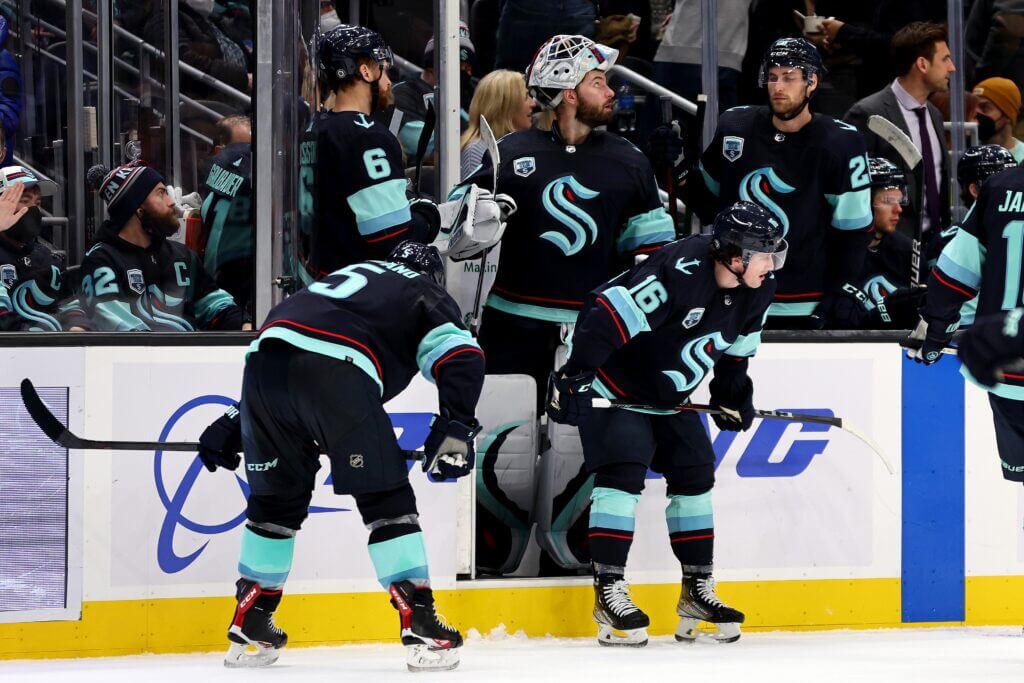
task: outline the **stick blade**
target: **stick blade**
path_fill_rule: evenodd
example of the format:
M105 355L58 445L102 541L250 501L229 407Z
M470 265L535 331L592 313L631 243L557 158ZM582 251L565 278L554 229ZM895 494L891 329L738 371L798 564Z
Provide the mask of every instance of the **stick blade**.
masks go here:
M922 155L911 139L895 124L881 116L876 114L869 117L867 125L868 129L883 139L893 147L910 169L914 169L922 160Z
M29 414L46 436L56 443L63 445L62 438L66 432L66 428L52 413L39 396L30 379L26 378L21 381L20 389L23 402Z
M480 134L490 156L493 170L493 179L492 192L497 195L497 187L498 173L500 165L500 157L495 137L491 128L485 117L481 115L480 120Z

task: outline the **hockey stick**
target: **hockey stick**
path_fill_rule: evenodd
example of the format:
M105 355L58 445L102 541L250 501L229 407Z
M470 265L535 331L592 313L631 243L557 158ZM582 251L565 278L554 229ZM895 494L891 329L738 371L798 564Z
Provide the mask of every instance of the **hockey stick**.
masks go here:
M666 165L665 174L665 189L668 196L669 210L669 215L671 219L674 232L677 228L678 220L676 201L676 184L674 174L674 164L670 162ZM671 98L667 96L661 96L661 114L662 124L667 125L675 132L678 127L672 120L673 111Z
M107 441L84 439L76 435L57 419L39 396L37 391L30 379L24 378L21 383L20 388L23 403L28 413L46 436L59 445L67 449L86 450L139 451L198 452L199 442L131 441ZM406 458L412 460L422 460L424 456L421 451L404 450Z
M891 145L907 166L914 174L916 185L916 195L915 199L918 212L914 237L912 244L911 267L911 277L912 285L921 285L921 259L923 207L923 197L924 171L921 152L913 143L907 134L890 121L879 115L870 115L868 122L868 128L886 142Z
M881 449L870 437L846 422L840 417L833 417L795 413L776 410L772 411L760 410L755 410L755 417L763 419L775 419L792 422L820 424L837 427L849 433L859 439L875 452L890 475L894 474L893 468ZM634 404L600 398L594 398L592 404L596 408L615 408L647 410L655 409L660 410L667 409L643 404ZM666 408L670 410L688 411L713 415L723 415L724 411L705 404L685 404Z
M424 119L424 126L420 134L417 145L417 154L414 184L415 191L418 197L421 191L421 171L424 158L436 125L436 113L433 104L433 100L426 101L426 111Z
M485 117L481 114L479 127L481 139L484 143L491 160L493 177L492 182L492 196L497 196L497 186L500 162L500 156L494 134ZM472 334L476 337L479 327L480 306L489 250L484 250L480 256L480 266L473 305L469 321L467 326Z

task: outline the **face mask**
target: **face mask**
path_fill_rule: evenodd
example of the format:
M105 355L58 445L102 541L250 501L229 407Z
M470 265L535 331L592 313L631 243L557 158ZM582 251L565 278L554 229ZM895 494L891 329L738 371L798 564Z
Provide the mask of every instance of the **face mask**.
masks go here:
M211 15L216 4L216 0L185 0L187 5L196 12L205 17L207 17Z
M8 234L11 239L23 244L27 244L31 242L40 235L42 227L42 215L40 207L29 207L25 215L13 226L9 229Z
M979 140L984 143L991 139L996 134L996 125L993 119L985 115L977 114L976 118L978 125Z

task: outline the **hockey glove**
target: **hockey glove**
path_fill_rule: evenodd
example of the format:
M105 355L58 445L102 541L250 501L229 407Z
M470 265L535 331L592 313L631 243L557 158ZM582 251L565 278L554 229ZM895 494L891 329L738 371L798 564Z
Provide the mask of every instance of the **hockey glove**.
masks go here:
M219 466L231 470L236 470L240 462L241 440L241 430L240 415L237 404L228 407L225 413L205 429L199 440L200 447L198 454L204 465L209 471L214 472Z
M958 345L958 356L975 380L988 387L993 386L1002 379L999 373L1000 369L1020 359L1022 343L1020 322L1024 309L1013 309L1004 316L989 318L976 322L965 332Z
M433 482L440 482L449 479L457 479L468 474L472 471L475 461L474 438L480 431L480 426L474 419L467 424L452 420L442 415L436 414L431 421L431 428L424 445L424 453L423 470Z
M812 314L812 318L816 318L818 322L817 329L862 329L869 324L871 315L868 309L869 303L867 296L861 289L849 284L845 284L840 292L826 294Z
M752 424L755 414L753 403L753 387L751 379L745 374L737 378L726 378L714 377L709 384L711 406L723 412L712 414L712 418L719 430L727 431L746 431Z
M558 423L576 426L580 426L590 417L592 410L592 385L594 378L594 373L583 372L570 376L565 376L562 370L551 373L550 382L551 386L550 395L546 411L550 419Z
M657 127L651 134L648 147L649 151L648 156L654 169L674 169L682 160L684 149L684 142L679 132L672 125L664 124Z
M436 204L428 198L421 197L419 198L414 198L410 200L410 212L422 220L426 227L426 232L420 241L425 244L429 244L435 240L439 232L441 225L441 217Z
M942 322L927 322L922 318L915 329L906 340L907 352L907 357L918 363L929 365L936 363L942 358L942 351L950 342L952 334Z

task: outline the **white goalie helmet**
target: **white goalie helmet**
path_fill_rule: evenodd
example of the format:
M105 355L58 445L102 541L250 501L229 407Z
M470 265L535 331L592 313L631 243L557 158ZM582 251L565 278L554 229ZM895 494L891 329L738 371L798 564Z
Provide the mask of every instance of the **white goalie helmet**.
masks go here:
M583 35L556 35L548 40L540 47L526 73L527 81L531 96L544 107L554 109L562 101L562 91L566 89L574 89L583 79L588 72L595 69L607 72L615 63L619 54L618 50L597 43Z

